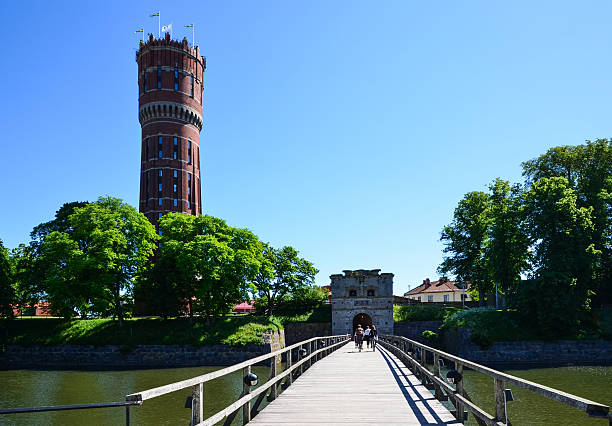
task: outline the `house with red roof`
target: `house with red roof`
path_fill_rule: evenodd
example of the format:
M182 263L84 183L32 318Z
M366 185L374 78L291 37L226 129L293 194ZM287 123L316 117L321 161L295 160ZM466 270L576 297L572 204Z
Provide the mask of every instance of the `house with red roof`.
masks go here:
M235 305L234 309L233 310L234 313L255 313L255 308L253 305L253 301L249 302L243 302L239 304Z
M468 301L472 300L467 292L470 286L469 284L462 284L456 281L448 280L445 276L436 281L431 282L429 278L423 280L422 284L404 294L404 297L417 301L425 303L430 302L436 302L440 303Z

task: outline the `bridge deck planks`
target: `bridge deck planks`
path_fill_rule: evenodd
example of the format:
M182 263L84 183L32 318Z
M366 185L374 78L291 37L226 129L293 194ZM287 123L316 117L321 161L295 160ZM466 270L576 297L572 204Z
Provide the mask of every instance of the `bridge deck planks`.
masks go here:
M453 416L420 382L398 359L384 349L374 352L365 349L360 354L354 347L353 342L349 343L324 359L316 363L275 400L271 403L249 423L257 426L280 425L310 425L314 424L337 425L351 424L376 425L426 425L433 424L460 425Z

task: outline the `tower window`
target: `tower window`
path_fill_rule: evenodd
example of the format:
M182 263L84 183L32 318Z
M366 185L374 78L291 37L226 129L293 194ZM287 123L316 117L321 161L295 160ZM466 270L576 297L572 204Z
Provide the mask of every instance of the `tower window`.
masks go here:
M191 158L191 147L192 149L191 144L192 146L191 141L188 141L188 164L190 164L192 163Z
M176 198L173 199L173 204L175 207L178 206L178 199Z
M162 214L160 211L158 214L158 220L162 218Z
M158 186L158 191L161 192L162 192L162 183L159 183Z
M160 89L161 89L162 85L162 80L161 82L162 76L162 72L161 67L158 67L157 70L157 88Z
M178 91L179 87L179 73L177 68L175 68L174 73L174 90L177 91Z
M349 296L357 296L357 291L355 290L350 290L349 292Z
M145 160L148 160L149 158L149 140L147 137L146 142L146 156Z
M188 200L188 209L191 209L191 201Z
M161 158L162 158L163 154L163 137L159 136L158 143L158 157Z
M178 171L176 170L173 171L173 176L174 178L178 178Z
M191 75L191 91L190 93L192 98L194 95L194 77L195 76Z
M373 289L369 289L368 291L367 289L367 296L375 296L375 291Z
M162 200L163 202L162 198L159 198L158 201L158 205L161 206L162 206Z
M161 177L163 176L163 172L160 168L158 171L158 176Z
M173 192L177 192L177 185L176 182L173 186Z
M144 91L146 94L147 88L147 73L145 70L144 75Z

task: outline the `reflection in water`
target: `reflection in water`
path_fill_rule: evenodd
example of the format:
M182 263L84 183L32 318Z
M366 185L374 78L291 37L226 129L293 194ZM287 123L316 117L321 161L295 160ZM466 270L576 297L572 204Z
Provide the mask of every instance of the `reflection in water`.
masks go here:
M114 371L42 371L22 370L0 371L0 382L2 386L0 393L0 407L9 408L29 406L60 405L99 402L124 401L125 395L215 371L223 367L198 367L192 368ZM100 409L11 415L0 416L0 425L56 425L60 426L84 425L119 425L125 423L125 408L106 408ZM191 388L186 389L145 401L142 406L130 408L132 424L139 425L189 425L190 417L190 410L184 408L186 397L191 395ZM204 411L207 417L224 408L236 400L242 391L242 372L236 372L209 382L204 385L205 402ZM270 368L257 366L252 369L260 378L260 386L267 380ZM235 424L241 419L238 415Z

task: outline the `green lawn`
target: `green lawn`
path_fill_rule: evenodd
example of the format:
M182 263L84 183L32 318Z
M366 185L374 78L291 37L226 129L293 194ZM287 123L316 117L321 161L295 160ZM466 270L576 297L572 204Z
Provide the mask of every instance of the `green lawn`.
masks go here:
M393 310L394 322L411 321L428 321L443 320L449 316L461 310L454 307L432 306L408 305L394 305Z
M98 319L66 321L59 318L40 317L18 318L0 321L0 344L39 345L48 346L66 344L89 345L122 345L128 347L141 344L155 344L202 345L225 344L235 346L242 346L252 343L256 344L263 343L263 332L281 330L286 322L328 322L332 319L330 305L324 305L310 312L288 316L275 316L269 317L250 315L231 315L217 319L209 325L203 319L195 318L192 324L187 317L165 320L158 318L143 318L127 319L123 327L119 327L118 322L111 319Z

